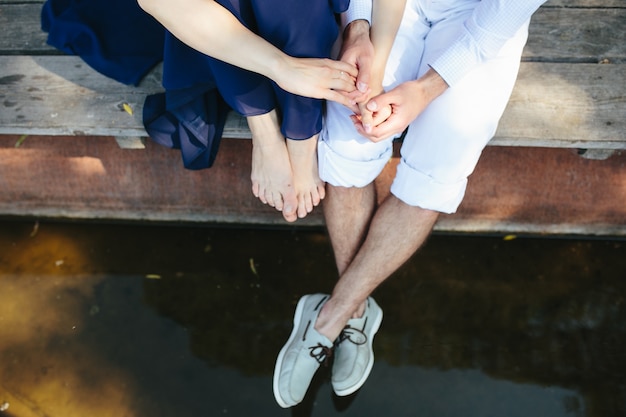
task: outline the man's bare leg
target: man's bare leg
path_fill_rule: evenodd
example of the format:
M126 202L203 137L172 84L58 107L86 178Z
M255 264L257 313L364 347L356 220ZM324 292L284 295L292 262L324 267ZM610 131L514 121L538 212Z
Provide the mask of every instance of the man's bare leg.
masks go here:
M298 203L297 210L297 217L302 218L312 211L314 207L319 205L320 201L325 198L325 184L319 177L317 154L317 145L319 134L304 140L295 140L287 139L287 149L293 174L293 182Z
M298 200L294 183L289 155L285 139L280 130L276 110L262 115L246 117L251 131L253 144L251 178L253 194L264 203L276 208L283 213L283 217L288 221L292 222L297 219Z
M365 240L353 260L341 276L334 289L330 299L324 305L315 324L316 330L331 340L336 340L347 322L362 305L375 288L379 285L408 260L427 239L438 216L438 212L407 205L391 194L378 209L375 214ZM338 221L331 220L330 224L337 224L346 213L340 209L327 214L327 218L335 216Z
M327 197L324 204L325 219L333 250L339 276L342 276L356 255L365 238L376 207L376 187L372 183L362 188L352 187L338 187L327 184ZM354 317L359 317L363 314L364 303L354 312Z

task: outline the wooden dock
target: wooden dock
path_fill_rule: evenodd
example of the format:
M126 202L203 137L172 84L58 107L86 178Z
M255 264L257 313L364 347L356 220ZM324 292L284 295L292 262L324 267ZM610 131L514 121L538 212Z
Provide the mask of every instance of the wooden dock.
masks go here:
M278 213L257 201L251 194L249 177L251 145L244 119L230 117L214 168L202 171L184 170L179 152L164 148L146 139L141 120L144 96L161 90L158 67L137 87L124 86L97 73L76 57L62 55L45 43L46 34L39 29L40 1L0 0L0 26L4 35L0 39L0 216L138 221L205 222L258 225L287 225ZM456 215L442 216L436 230L456 232L570 234L626 236L626 5L623 0L551 0L534 16L518 82L501 124L470 180L467 196ZM398 159L392 160L378 182L381 197L386 195ZM298 226L323 226L322 212L318 208L311 216L294 224ZM123 102L133 107L133 116L123 110Z

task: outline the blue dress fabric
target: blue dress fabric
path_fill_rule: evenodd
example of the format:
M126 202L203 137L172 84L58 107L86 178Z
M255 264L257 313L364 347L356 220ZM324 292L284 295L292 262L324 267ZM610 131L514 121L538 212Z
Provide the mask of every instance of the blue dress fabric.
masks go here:
M184 167L191 169L209 168L214 162L228 111L232 109L245 116L260 115L276 109L280 117L282 134L291 139L306 139L321 131L322 115L322 101L292 94L283 90L272 81L258 74L235 67L189 48L172 35L150 16L141 10L135 0L47 0L42 9L42 29L48 33L48 43L66 53L80 56L94 69L123 83L136 85L150 69L163 60L163 93L147 97L143 112L144 125L152 140L165 146L181 150ZM242 24L288 54L297 57L329 57L332 46L338 34L336 14L346 10L350 0L314 0L309 2L276 0L216 0L240 20Z
M138 84L150 69L163 59L164 29L158 22L139 8L136 1L122 0L49 0L43 6L41 16L42 29L48 33L48 44L68 54L81 56L86 63L103 74L126 84Z

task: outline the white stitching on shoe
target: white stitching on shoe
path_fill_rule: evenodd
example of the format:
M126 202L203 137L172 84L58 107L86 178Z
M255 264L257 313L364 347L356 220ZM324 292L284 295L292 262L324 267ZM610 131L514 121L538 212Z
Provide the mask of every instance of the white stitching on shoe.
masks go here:
M308 332L309 327L311 323L310 319L307 323L305 330L303 333L302 340L303 342L306 341L306 336Z
M337 340L336 345L338 345L344 341L348 340L356 345L364 345L367 341L367 335L361 330L352 327L347 325L342 331L338 339Z
M313 311L317 311L320 307L328 298L328 296L324 296L318 303L313 310Z

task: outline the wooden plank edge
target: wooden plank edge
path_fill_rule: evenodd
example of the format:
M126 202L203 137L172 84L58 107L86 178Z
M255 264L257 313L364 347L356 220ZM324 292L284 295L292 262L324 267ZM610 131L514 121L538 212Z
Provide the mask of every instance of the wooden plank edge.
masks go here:
M607 151L626 150L626 141L618 139L614 141L605 141L563 140L557 139L535 138L521 138L505 137L495 136L488 144L488 146L513 147L528 147L596 150L603 152ZM20 135L25 134L29 136L57 136L61 138L67 139L73 136L88 136L115 137L119 138L132 137L139 138L144 137L148 137L146 131L141 129L100 129L96 135L88 129L81 130L38 128L29 129L27 133L22 129L7 127L0 127L0 135ZM238 129L226 129L222 138L228 140L251 139L249 131ZM124 146L119 147L130 149L138 149L136 148L128 148Z
M72 221L141 223L189 225L195 224L229 226L288 228L325 228L325 223L320 211L294 223L289 223L283 220L279 213L260 214L214 213L169 213L125 211L119 210L112 211L102 210L69 210L51 207L27 210L27 213L0 209L0 217L5 219L18 218L22 220L29 218L41 220ZM477 219L454 219L455 215L443 215L434 227L434 232L445 233L520 235L612 237L626 237L626 224L573 224L569 223L551 224L518 223Z
M91 136L132 137L147 137L148 135L143 126L113 127L98 127L93 129L88 127L72 128L67 126L61 127L56 126L50 127L10 125L0 125L0 135L19 135L26 134L30 136ZM250 139L251 135L245 119L234 112L231 111L227 117L223 138L244 139Z

